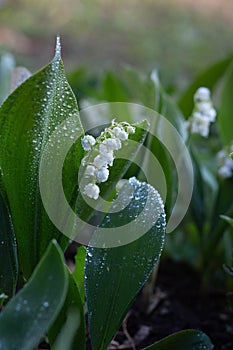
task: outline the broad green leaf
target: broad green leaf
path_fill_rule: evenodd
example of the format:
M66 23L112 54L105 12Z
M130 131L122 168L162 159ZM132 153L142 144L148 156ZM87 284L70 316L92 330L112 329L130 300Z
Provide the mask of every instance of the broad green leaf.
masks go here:
M186 330L175 333L167 337L144 349L145 350L209 350L213 349L213 345L211 342L210 338L204 333L198 330L193 330L189 329L191 330Z
M151 186L145 183L141 183L132 177L120 190L118 196L112 205L112 209L120 211L115 213L108 214L105 218L101 227L97 229L91 242L93 246L87 248L87 255L85 269L85 285L87 301L90 333L93 350L102 350L106 349L115 333L119 327L121 322L133 300L148 278L159 258L164 244L165 224L165 216L162 201L157 191ZM112 230L103 235L103 229L109 228ZM125 207L129 199L130 203ZM98 248L99 246L107 248ZM146 210L141 213L144 208Z
M233 55L230 55L228 58L216 63L212 66L207 68L207 69L200 73L200 75L194 80L190 86L185 92L180 99L178 104L180 108L187 119L191 114L193 109L193 98L194 94L199 87L203 86L207 87L212 90L218 82L223 76L225 72L231 63L233 58Z
M14 56L9 53L2 53L2 55L0 55L0 105L10 93L10 81L11 73L13 70L15 66L15 61Z
M174 168L168 153L166 149L162 144L153 134L156 135L159 127L159 122L160 118L158 118L156 122L152 120L150 128L150 133L147 138L146 145L152 152L161 165L163 170L166 182L167 193L166 200L166 212L168 216L169 216L172 205L175 182L174 179ZM165 92L159 80L157 72L153 70L150 80L153 84L152 88L153 94L154 104L153 108L159 113L172 123L180 134L184 139L186 137L184 129L184 119L181 112L180 112L175 104L171 99ZM144 159L143 165L145 169L150 169L151 165L151 159L152 155L148 151ZM138 178L141 179L141 173ZM159 178L158 181L162 181Z
M66 269L64 263L61 249L54 240L49 246L46 252L36 268L27 284L24 287L7 305L0 315L0 349L19 350L19 349L28 350L32 350L39 342L56 318L63 305L67 293L68 283L68 278Z
M0 294L3 293L10 297L14 294L16 286L18 274L17 246L16 243L14 232L10 215L6 205L0 194Z
M84 283L84 269L86 254L86 250L84 246L80 246L77 251L76 255L75 256L75 268L73 274L73 276L78 287L81 298L83 303L84 303L85 296Z
M80 350L85 350L86 337L85 328L85 321L83 305L79 291L73 276L69 272L69 283L68 290L65 302L56 320L53 324L48 333L49 342L52 350L76 350L77 348Z
M232 129L233 121L233 101L231 91L232 93L233 85L233 63L232 63L226 72L223 86L220 101L220 105L218 115L218 123L220 134L221 139L223 143L223 144L227 146L231 144L233 140L233 133Z
M30 275L33 269L43 254L50 240L55 237L64 249L68 241L54 226L49 219L43 207L40 194L39 183L39 167L46 144L54 130L70 116L77 116L72 126L82 132L82 127L79 119L77 103L66 79L58 45L55 56L50 64L24 82L9 96L0 109L0 165L2 172L2 188L3 196L6 191L13 223L18 244L20 270L27 279ZM63 187L68 201L70 201L77 185L77 173L83 151L79 142L68 153L63 170ZM61 136L61 142L66 143L66 130ZM59 155L60 149L54 147L54 155Z

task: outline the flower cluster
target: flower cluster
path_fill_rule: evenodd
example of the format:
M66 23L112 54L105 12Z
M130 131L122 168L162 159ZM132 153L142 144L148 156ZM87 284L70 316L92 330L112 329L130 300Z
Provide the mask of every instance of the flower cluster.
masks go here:
M103 131L98 138L95 139L93 136L89 135L84 136L81 141L83 149L89 153L83 158L82 165L86 166L85 171L85 177L88 178L89 183L84 187L84 194L93 199L97 200L99 196L100 190L98 183L107 182L109 175L109 167L113 166L113 163L115 156L114 152L122 148L122 143L128 140L128 136L135 133L135 128L127 122L116 123L114 119L110 126ZM90 151L93 151L95 156L91 162L87 162L87 158L88 160Z
M229 150L222 150L217 153L217 157L219 165L219 167L218 172L220 177L224 179L229 178L231 178L233 175L233 160L228 153L233 152L233 144L230 148L230 152L227 151Z
M196 92L194 95L194 108L192 114L187 123L188 128L189 128L191 133L197 133L204 137L206 137L209 135L209 131L210 123L215 121L216 117L216 111L213 107L209 89L205 87L200 87Z

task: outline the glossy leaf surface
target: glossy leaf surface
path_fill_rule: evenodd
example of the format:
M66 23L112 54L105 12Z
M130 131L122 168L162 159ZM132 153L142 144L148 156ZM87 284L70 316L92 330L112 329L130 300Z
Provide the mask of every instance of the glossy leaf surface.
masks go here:
M21 349L26 350L32 350L39 342L55 319L63 305L67 292L68 282L68 278L62 255L62 251L56 242L52 242L38 265L30 279L23 289L10 301L0 315L0 350L17 350Z
M163 247L165 230L165 216L162 202L160 197L153 187L132 178L120 190L117 198L118 202L113 203L112 208L123 209L129 198L129 190L133 188L134 192L130 198L131 200L129 204L124 210L119 213L108 214L105 219L101 227L95 231L92 243L96 243L109 246L115 241L123 245L107 248L88 247L85 270L85 283L89 320L90 333L93 350L99 350L106 349L118 328L130 305L137 294L151 273L159 258ZM112 233L112 237L108 235L102 240L100 232L101 228L113 228ZM142 231L149 222L150 229L143 235ZM148 198L147 208L141 217L139 215L144 207ZM132 219L133 226L124 226ZM126 237L132 241L124 245ZM138 231L142 236L137 236ZM116 232L116 228L121 229Z
M85 299L84 280L84 269L86 254L86 250L84 246L80 246L77 251L77 253L75 256L75 268L73 274L73 276L78 287L81 298L83 303L84 303Z
M64 248L67 241L55 228L49 219L43 207L40 194L39 183L39 167L44 148L54 130L65 120L70 116L76 115L74 127L83 132L78 114L77 104L72 92L66 80L60 54L60 47L58 42L56 54L52 62L21 85L11 94L2 106L0 110L0 165L2 172L2 181L1 192L7 194L9 205L18 245L20 268L26 278L30 276L33 269L43 254L50 240L55 237ZM77 146L72 148L67 157L63 171L63 188L69 202L77 185L77 171L82 153L81 145L77 144ZM53 150L54 155L60 154L58 147ZM61 137L63 144L67 140L64 133Z
M85 350L86 337L85 328L85 324L84 311L82 302L80 294L78 288L72 275L69 272L69 284L65 302L56 320L53 324L48 334L50 345L53 350L76 350L77 348L80 350Z

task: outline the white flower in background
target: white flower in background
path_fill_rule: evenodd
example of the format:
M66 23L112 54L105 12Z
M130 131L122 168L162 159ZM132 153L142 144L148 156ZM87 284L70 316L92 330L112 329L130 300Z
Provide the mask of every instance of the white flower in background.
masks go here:
M81 140L81 143L84 150L87 151L91 150L91 148L95 145L96 141L94 137L90 135L88 135L84 136Z
M208 117L204 116L200 113L198 112L194 112L193 115L193 121L191 124L191 133L197 133L204 137L207 137L209 133L209 121Z
M109 171L108 167L113 165L114 159L115 157L114 152L122 148L122 143L128 140L128 136L135 133L135 127L126 122L117 123L114 119L110 126L103 131L97 139L90 135L84 136L81 141L83 149L89 152L96 152L93 154L96 154L92 162L88 164L88 154L83 158L81 164L86 167L85 172L85 177L91 180L88 184L84 187L84 194L93 199L98 199L100 191L99 186L95 184L98 183L107 182L109 175Z
M196 92L194 95L194 109L192 115L186 123L186 127L190 130L191 133L197 133L204 137L208 137L209 133L209 131L210 123L215 121L217 113L213 106L209 89L205 87L200 87Z
M195 105L197 111L208 118L210 122L214 122L217 114L215 109L213 108L212 103L211 101L206 102L204 101L202 102L197 102Z
M219 168L218 172L220 177L224 179L232 177L232 171L229 167L225 166L223 166Z
M84 188L84 194L86 194L89 198L98 199L100 191L100 189L96 184L88 183Z
M210 99L210 90L208 88L204 87L201 87L195 92L194 97L194 102L205 101Z
M220 177L224 179L229 178L231 178L233 175L233 159L230 157L229 153L232 152L233 148L233 146L231 146L230 149L222 150L217 153L217 158L219 167L218 172Z

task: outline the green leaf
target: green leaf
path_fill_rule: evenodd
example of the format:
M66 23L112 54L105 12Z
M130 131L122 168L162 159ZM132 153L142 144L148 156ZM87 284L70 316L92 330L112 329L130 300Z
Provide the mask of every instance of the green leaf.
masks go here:
M228 68L232 61L233 57L231 54L228 58L216 63L202 72L200 74L193 82L190 86L185 92L180 99L178 104L183 113L187 118L191 115L193 108L193 98L194 94L199 87L203 86L207 87L212 90L218 82L223 76L227 68Z
M161 142L156 138L153 134L149 133L146 144L147 148L151 151L146 153L143 159L143 169L148 169L148 173L150 174L151 165L154 157L157 159L163 170L163 175L164 173L166 183L165 186L167 190L166 193L166 213L168 217L169 217L173 202L174 198L174 190L173 186L175 185L172 163L168 152ZM160 193L162 193L162 189L164 188L163 179L158 176L156 180L156 185L159 190L160 188ZM146 181L143 176L142 171L140 171L138 177L139 180Z
M122 85L124 86L124 90L127 97L128 102L133 102L137 103L139 102L145 106L154 109L154 97L153 84L151 80L149 79L147 75L140 74L138 71L126 66L120 72L120 74L117 74L117 78L121 80Z
M57 243L54 240L49 246L46 252L33 273L30 279L23 289L10 301L0 315L0 349L19 350L17 349L31 350L37 345L57 316L63 305L66 296L68 284L67 272L64 264L62 252Z
M117 73L113 72L107 72L104 76L99 87L95 85L93 88L93 92L89 91L89 95L99 100L111 102L133 102L137 103L139 102L148 107L154 108L153 84L147 76L140 74L135 70L129 67L122 67Z
M114 72L107 72L104 77L103 84L103 100L105 100L109 102L127 102L128 100L128 95L126 87L124 84Z
M221 220L220 217L224 212L226 216L233 217L232 188L232 179L225 179L219 183L219 188L213 208L212 216L210 221L211 225L209 229L208 235L206 236L205 243L202 256L203 256L203 266L206 270L211 264L213 265L214 260L212 259L213 255L213 251L216 251L217 247L222 240L223 234L228 228L228 224L226 220Z
M73 274L73 276L78 287L81 298L83 303L84 303L85 296L84 283L84 269L86 254L86 250L84 246L80 246L77 251L77 253L75 257L75 268Z
M84 350L86 341L85 324L84 310L80 294L78 288L72 275L69 272L69 283L68 290L65 302L56 320L53 324L48 333L49 342L52 350L76 350L78 346L78 350Z
M66 80L62 61L61 61L59 49L57 49L56 55L50 64L27 80L14 91L3 104L0 110L0 165L2 172L2 184L1 189L3 196L6 191L13 223L18 244L19 260L20 267L25 277L29 277L52 238L56 238L64 249L68 240L54 226L49 219L44 209L41 199L39 185L39 169L44 149L49 138L58 125L67 119L69 115L76 115L75 124L71 126L83 130L78 115L77 104L73 94ZM66 159L63 170L63 187L68 201L70 201L77 185L77 172L83 153L82 146L78 142L70 151ZM60 135L61 142L67 142L65 132ZM58 146L57 149L53 149L53 156L59 154Z
M217 195L213 206L213 210L211 220L210 237L213 237L215 229L216 229L219 223L223 224L223 221L218 219L223 213L230 216L229 212L233 210L232 191L232 186L233 182L231 178L229 179L223 179L225 180L219 182L219 186Z
M132 177L120 190L117 199L113 202L112 209L120 211L120 212L108 214L100 227L96 231L91 242L94 246L87 248L87 255L85 269L85 284L88 310L90 334L93 350L105 350L119 327L121 322L133 300L148 278L159 258L164 244L165 224L165 218L164 211L161 199L157 191L151 186L145 183L141 183ZM111 231L102 236L103 229L110 228ZM129 199L131 200L125 209L122 210ZM144 208L143 216L138 216ZM99 248L96 246L104 246L110 248ZM124 226L131 221L130 225Z
M186 330L175 333L165 338L146 348L143 350L209 350L213 349L213 345L211 342L210 338L204 333L200 331L196 330L193 330L189 329L191 330Z
M205 186L202 174L201 167L195 154L190 149L190 153L192 157L192 161L194 173L194 185L191 203L190 205L191 211L192 214L196 225L200 234L203 234L203 229L205 224L206 214L205 205L205 201L204 186Z
M15 292L18 274L17 246L16 243L14 232L10 215L6 205L0 194L0 294L3 293L11 297Z
M231 144L233 140L233 133L232 129L233 121L233 105L232 94L231 94L233 87L233 63L232 63L226 72L220 100L220 105L218 115L218 123L221 140L222 140L223 144L227 146Z
M158 75L156 71L153 71L151 75L151 81L153 82L154 86L154 96L155 110L162 115L170 122L172 123L179 133L184 139L187 137L187 133L185 129L184 123L184 119L183 115L181 111L176 104L172 99L164 90L160 82Z
M150 170L151 166L151 158L154 155L159 162L162 167L166 182L167 193L166 196L166 212L169 217L172 206L174 198L173 194L176 186L174 179L174 167L167 150L161 142L155 137L152 135L156 135L159 128L160 117L159 117L151 121L150 132L147 138L146 143L147 148L151 150L152 154L151 155L148 151L144 158L143 164L143 168ZM184 119L181 113L178 108L172 100L169 95L167 95L162 86L159 80L157 72L153 71L151 75L150 80L153 85L152 87L154 103L153 109L164 116L169 122L171 122L183 138L186 138L186 134L184 128ZM158 183L164 179L158 178ZM142 179L141 174L138 175L139 179ZM163 187L162 182L159 186Z
M68 73L68 81L74 93L78 100L79 101L83 99L90 98L94 99L99 98L100 92L100 88L99 84L100 84L99 78L97 72L92 71L90 66L86 67L87 66L79 66L79 68L72 71Z

